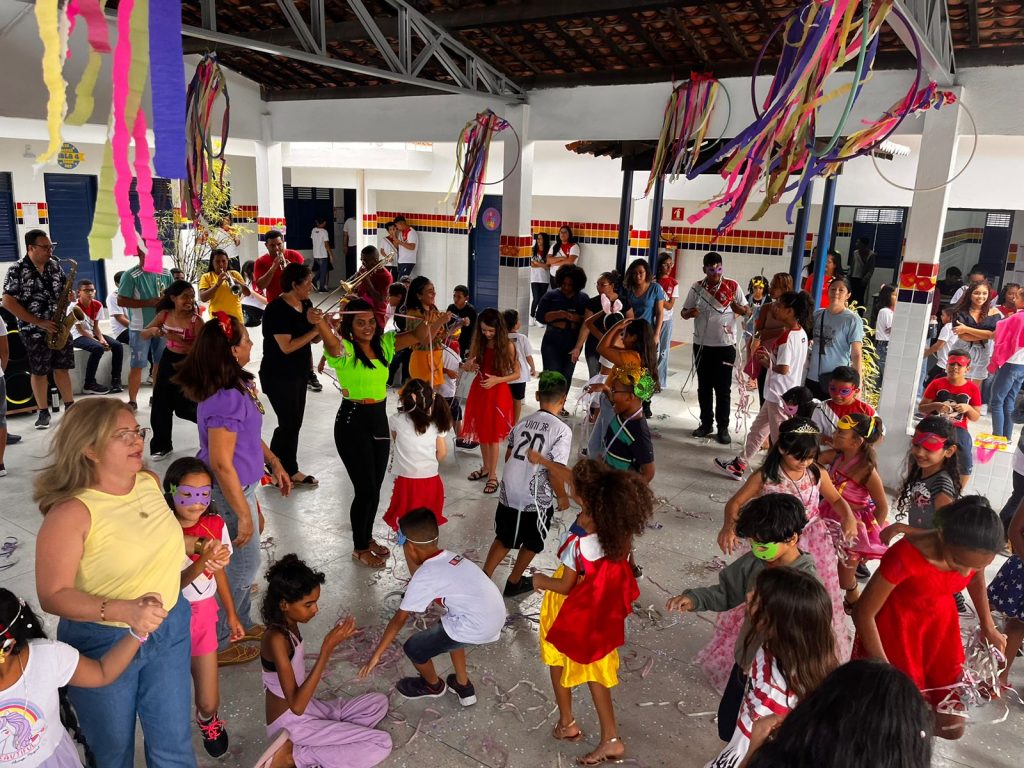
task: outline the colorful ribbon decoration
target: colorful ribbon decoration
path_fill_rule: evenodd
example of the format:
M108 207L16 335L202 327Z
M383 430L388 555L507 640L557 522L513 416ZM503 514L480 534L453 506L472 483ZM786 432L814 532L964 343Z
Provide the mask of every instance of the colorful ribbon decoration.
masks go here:
M63 142L61 129L67 108L66 95L67 84L62 75L62 69L66 55L70 23L66 12L59 7L58 0L37 0L35 7L35 16L44 50L42 62L43 78L48 91L47 114L48 147L37 159L36 168L40 167L58 154Z
M196 220L201 216L203 185L216 175L215 160L222 160L220 181L223 181L223 162L229 127L229 99L226 80L213 53L208 53L201 60L188 87L186 101L187 105L185 134L186 146L185 200L189 218ZM224 109L220 134L221 138L219 149L215 149L211 125L211 114L219 95L224 97Z
M494 135L509 128L508 122L488 109L477 115L465 125L458 140L456 157L457 173L461 172L462 176L457 192L455 208L455 219L466 217L471 227L476 223L484 191L486 172L491 142Z
M668 176L670 181L675 180L681 172L689 173L696 164L712 118L721 86L711 74L691 73L690 79L673 88L666 105L662 128L651 171L644 196L650 195L658 178Z
M763 104L754 103L755 121L706 161L686 174L691 179L725 159L721 174L727 184L721 194L687 219L693 224L718 207L729 208L717 230L719 234L729 231L739 220L753 190L763 184L766 189L766 197L750 220L758 220L786 191L796 191L786 213L789 220L814 176L834 173L839 163L856 155L837 148L849 117L864 84L870 76L878 46L880 27L893 9L892 0L837 0L827 3L808 0L779 24L758 57L758 68L773 38L781 31L784 40L783 53ZM815 147L817 112L822 106L845 95L844 111L831 138L821 150ZM853 81L826 92L825 79L856 59ZM921 76L920 55L917 78L894 123L886 121L890 134L914 105ZM886 136L877 124L860 135L858 155L874 148L864 140L873 136L876 144ZM789 176L797 176L797 181L789 186Z
M75 108L65 121L68 125L82 125L92 116L95 106L94 91L102 63L102 54L111 52L107 24L103 12L107 0L76 0L67 7L73 30L75 17L80 14L87 22L90 51L86 67L75 90Z

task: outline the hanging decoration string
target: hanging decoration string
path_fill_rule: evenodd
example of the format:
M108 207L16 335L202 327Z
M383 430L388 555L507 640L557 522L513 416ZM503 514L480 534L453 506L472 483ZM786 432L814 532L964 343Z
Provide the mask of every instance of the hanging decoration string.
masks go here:
M649 196L658 178L668 176L671 182L682 173L689 173L696 164L715 110L719 92L725 90L712 74L691 73L690 79L674 87L667 102L658 144L644 196Z
M230 105L226 79L218 63L216 53L208 53L201 60L188 87L186 101L186 156L185 201L189 218L196 221L202 213L203 186L217 176L215 162L221 160L221 172L217 183L223 183L224 154L229 131ZM220 146L216 148L211 121L214 106L221 96L224 102L220 133Z
M456 173L444 202L446 203L455 190L455 219L465 218L471 227L475 225L480 208L485 186L501 183L510 175L518 164L521 147L518 135L508 122L488 109L477 115L464 126L457 142L456 161ZM511 131L517 143L515 162L503 178L493 182L485 182L491 144L495 135L507 130Z
M919 40L913 38L918 64L915 79L906 97L879 121L857 133L858 142L840 141L850 116L872 71L878 47L880 29L891 11L903 19L903 15L891 0L836 0L827 4L808 0L777 25L759 54L751 84L755 121L732 140L686 174L691 179L720 163L725 189L687 220L694 224L716 208L727 208L717 233L729 232L744 215L744 209L755 189L764 187L766 196L750 220L758 221L787 192L794 191L793 201L786 210L789 221L812 179L836 173L840 163L871 151L894 130L920 102L918 92L922 77ZM764 101L759 105L754 88L760 68L769 46L780 33L784 41L783 52ZM830 138L819 148L816 144L818 110L835 100L846 97L842 114ZM827 91L826 80L848 64L854 65L852 81Z
M63 64L67 53L70 24L66 10L59 5L58 0L37 0L35 7L35 16L44 51L42 61L43 79L48 92L47 109L47 121L48 143L47 147L37 160L36 167L40 167L56 156L62 146L62 136L61 129L67 108L66 97L66 82L62 74Z

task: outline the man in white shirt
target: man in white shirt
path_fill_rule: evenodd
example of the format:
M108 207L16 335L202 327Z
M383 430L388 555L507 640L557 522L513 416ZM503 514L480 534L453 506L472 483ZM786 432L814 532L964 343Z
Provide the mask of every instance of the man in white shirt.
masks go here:
M980 265L975 265L968 274L966 283L959 288L953 295L949 305L955 307L961 300L964 294L974 283L985 281L988 277Z
M207 242L211 250L222 249L228 257L230 270L238 271L240 267L239 255L240 237L234 230L230 216L226 216L220 220L216 228L212 229L207 236Z
M355 274L358 267L357 258L358 229L356 220L354 216L350 216L345 219L342 230L343 250L345 256L346 275Z
M315 290L323 292L329 290L329 274L334 265L334 257L327 228L327 222L325 218L319 217L315 221L315 226L311 233L311 237L314 265L313 271Z
M125 271L120 271L114 274L115 289L109 292L106 299L106 308L111 324L111 333L120 344L129 344L129 318L127 312L120 305L118 300L117 287Z
M416 266L418 253L418 235L409 225L404 216L398 216L394 221L396 227L398 239L397 243L398 249L398 275L399 279L411 274Z
M715 252L708 252L703 259L705 278L690 287L681 312L682 319L695 319L693 343L694 364L697 372L700 425L691 435L698 438L709 437L713 431L713 422L717 422L717 439L720 444L728 445L732 442L728 429L731 404L731 391L734 366L736 362L736 316L746 316L749 312L745 296L736 281L724 278L721 256Z

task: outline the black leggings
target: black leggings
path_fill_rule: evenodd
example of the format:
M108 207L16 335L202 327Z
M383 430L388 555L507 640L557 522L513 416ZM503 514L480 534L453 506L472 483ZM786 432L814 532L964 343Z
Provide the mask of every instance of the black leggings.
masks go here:
M303 421L307 391L308 371L303 371L300 376L293 373L289 375L272 374L268 375L261 371L260 380L263 392L267 396L278 419L278 425L273 434L270 444L271 452L279 458L284 469L291 476L298 472L297 452L299 441L299 435Z
M337 450L352 483L354 492L350 513L354 550L361 551L369 548L375 519L380 497L380 490L386 475L390 450L390 434L385 402L360 404L345 399L340 407L336 418L334 434Z
M718 709L718 729L720 740L727 742L731 741L736 727L746 688L747 678L740 669L738 665L734 664L732 669Z
M151 408L150 423L153 433L150 445L150 454L173 451L172 435L173 419L175 415L182 419L197 423L197 405L186 397L179 386L171 382L171 378L176 375L176 365L185 359L185 355L165 349L161 359L153 389L153 400Z
M536 313L537 307L541 298L549 289L548 283L543 283L531 282L532 302L531 300L530 313L531 317L536 318Z

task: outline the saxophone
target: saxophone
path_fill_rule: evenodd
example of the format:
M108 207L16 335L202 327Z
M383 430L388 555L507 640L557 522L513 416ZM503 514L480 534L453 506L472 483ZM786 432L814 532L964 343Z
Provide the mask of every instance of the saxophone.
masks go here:
M69 259L58 259L58 262L70 263L71 267L69 273L62 286L61 294L58 298L56 308L50 320L57 325L57 332L47 332L46 341L48 348L52 350L61 350L67 345L71 329L76 323L82 322L85 318L85 314L76 305L70 314L68 309L72 289L77 272L78 265L76 261Z

